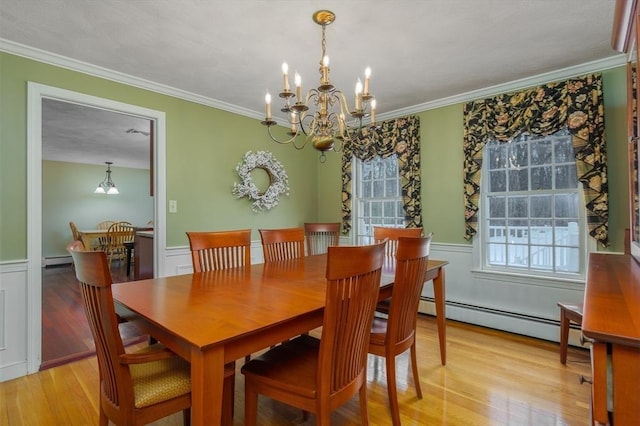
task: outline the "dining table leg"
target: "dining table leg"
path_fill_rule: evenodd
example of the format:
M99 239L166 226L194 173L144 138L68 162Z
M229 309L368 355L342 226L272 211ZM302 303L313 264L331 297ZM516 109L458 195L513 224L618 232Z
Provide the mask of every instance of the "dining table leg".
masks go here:
M191 412L191 424L203 426L221 425L222 420L223 398L224 370L224 349L221 347L215 347L204 350L197 348L191 349L191 399L192 403Z
M444 268L439 268L437 276L433 278L433 282L434 294L436 313L439 342L439 346L441 358L441 364L446 366L446 324L445 301L445 273Z

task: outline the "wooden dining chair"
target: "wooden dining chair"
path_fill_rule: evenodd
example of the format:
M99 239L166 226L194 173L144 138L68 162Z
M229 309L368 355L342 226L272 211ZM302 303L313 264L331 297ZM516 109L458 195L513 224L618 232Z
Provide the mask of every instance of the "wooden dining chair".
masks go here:
M396 261L396 269L388 318L374 317L369 343L369 353L386 358L387 388L393 426L400 425L399 409L396 384L396 356L410 349L413 378L418 398L422 399L422 394L419 379L416 351L416 326L420 297L427 272L429 249L431 237L423 238L399 238L395 257Z
M295 228L273 229L259 229L261 238L265 263L282 260L301 258L305 256L304 245L304 228L300 227Z
M347 402L358 392L362 425L368 425L366 373L367 347L374 309L379 291L381 271L384 260L384 243L367 246L341 247L331 246L328 250L326 280L326 299L321 338L303 335L275 347L246 364L240 369L245 376L245 424L251 426L257 424L257 399L260 394L316 414L318 426L330 425L330 413Z
M245 267L249 268L251 264L250 250L251 246L251 229L240 230L207 232L187 232L192 256L192 262L194 273L239 267ZM245 362L249 362L250 354L245 357Z
M304 226L307 250L307 255L313 255L326 253L329 246L335 246L339 245L339 241L340 223L337 222L333 223L305 223Z
M69 224L72 234L73 241L80 241L83 239L82 238L77 227L73 221L70 221Z
M133 353L126 353L120 336L111 288L112 280L106 255L103 251L82 251L81 242L74 242L67 247L74 260L77 279L79 283L82 301L95 343L100 381L100 394L99 425L106 426L110 421L117 425L142 425L181 411L186 425L190 424L191 389L190 364L160 344L151 345ZM225 392L229 393L234 371L225 370ZM231 422L229 409L223 414L226 424Z
M397 249L398 239L402 237L420 237L424 229L420 227L410 228L403 228L381 227L373 227L373 236L374 242L380 242L387 238L386 255L389 256L394 256Z
M110 225L107 231L107 242L106 251L109 265L110 267L114 259L119 260L126 260L127 250L125 242L134 241L134 228L129 222L123 221L119 221Z
M117 222L118 221L108 220L107 220L99 222L96 226L96 229L103 230L108 230L111 225ZM107 247L107 238L105 237L99 237L98 240L99 249L105 251L106 251Z
M560 361L562 364L566 364L568 351L568 342L569 332L571 321L581 327L583 316L583 304L571 304L558 302L557 305L560 310Z
M209 232L187 232L191 251L193 268L194 272L199 272L239 267L249 267L251 264L251 229L245 229L243 230Z
M394 257L397 250L398 243L398 239L402 237L416 238L421 237L423 230L421 227L409 228L374 227L373 233L374 235L374 242L380 242L387 238L386 255L389 257ZM388 298L377 302L376 311L384 314L388 314L391 301L392 299ZM431 232L428 236L433 236Z

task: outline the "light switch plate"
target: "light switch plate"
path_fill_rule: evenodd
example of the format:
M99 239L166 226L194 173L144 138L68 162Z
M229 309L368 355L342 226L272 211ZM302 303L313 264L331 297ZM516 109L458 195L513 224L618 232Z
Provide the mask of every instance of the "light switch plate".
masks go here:
M169 213L177 213L177 200L169 200Z

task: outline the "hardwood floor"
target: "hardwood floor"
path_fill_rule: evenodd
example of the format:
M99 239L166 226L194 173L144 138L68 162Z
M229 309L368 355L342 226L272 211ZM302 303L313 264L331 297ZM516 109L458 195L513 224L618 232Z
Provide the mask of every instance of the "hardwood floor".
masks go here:
M42 269L42 359L41 370L79 359L94 355L95 349L90 329L81 303L80 294L74 271L71 265L61 265ZM131 324L124 323L119 326L125 344L137 343L145 339ZM114 262L111 269L114 282L128 281L125 269L124 262Z
M451 321L447 321L447 366L440 365L435 321L433 317L421 315L418 321L418 361L423 393L422 401L416 398L406 353L398 358L398 390L402 425L590 425L589 385L579 385L578 374L591 375L588 350L570 347L567 365L560 364L558 344ZM0 424L13 426L49 424L98 425L98 372L95 358L91 357L0 384L0 420ZM386 398L384 359L368 356L368 404L371 425L390 425ZM258 425L314 425L316 420L312 414L305 423L299 410L260 396ZM356 397L332 414L332 425L360 425L358 401ZM238 370L236 377L235 412L234 425L242 425L244 421L244 394L243 377ZM181 425L182 417L178 414L154 423L154 425Z

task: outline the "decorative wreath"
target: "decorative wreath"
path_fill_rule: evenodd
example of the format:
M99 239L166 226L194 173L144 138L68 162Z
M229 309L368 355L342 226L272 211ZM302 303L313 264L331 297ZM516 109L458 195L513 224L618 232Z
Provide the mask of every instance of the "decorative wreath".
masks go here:
M282 164L269 151L258 151L255 153L248 151L244 156L242 161L236 165L236 170L242 182L234 184L232 193L238 198L247 197L253 201L252 206L252 211L259 211L265 209L269 210L278 205L281 194L289 195L289 186L287 174ZM263 169L269 175L269 185L264 193L260 192L252 179L251 172L255 169Z

